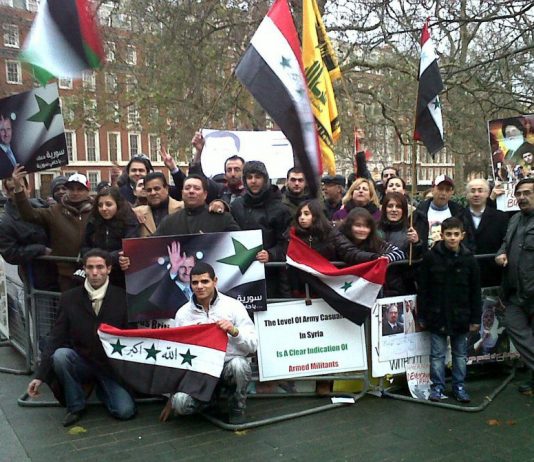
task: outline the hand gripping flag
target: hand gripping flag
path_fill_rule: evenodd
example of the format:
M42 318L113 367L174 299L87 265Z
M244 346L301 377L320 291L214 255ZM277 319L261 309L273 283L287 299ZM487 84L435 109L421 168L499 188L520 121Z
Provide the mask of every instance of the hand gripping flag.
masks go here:
M422 141L432 156L444 147L443 124L441 110L441 102L438 95L444 88L438 66L433 44L430 35L427 19L422 31L421 42L421 52L419 72L419 82L417 100L415 128L413 139Z
M319 178L322 172L320 153L314 118L307 92L307 87L302 64L300 45L287 0L275 0L269 11L252 38L249 46L242 57L235 71L236 76L280 128L291 143L296 160L303 170L311 195L316 196L319 191Z
M21 58L32 65L36 79L44 86L52 77L81 78L83 71L98 68L104 60L104 52L96 21L96 12L92 7L90 0L41 0L37 14L21 54Z
M290 240L287 255L287 264L300 270L301 279L310 285L310 289L321 297L334 309L346 318L359 325L363 324L375 302L381 288L384 283L387 267L387 259L382 258L349 267L338 269L321 255L296 236L293 227L290 232Z
M340 78L341 74L335 53L328 36L315 0L303 0L303 25L302 54L310 98L319 138L323 165L330 175L334 175L336 171L334 152L334 144L339 138L341 131L332 81Z
M98 332L104 350L115 373L134 390L147 394L158 394L183 392L201 401L209 402L223 369L228 337L216 324L207 324L165 329L151 329L123 330L101 323Z

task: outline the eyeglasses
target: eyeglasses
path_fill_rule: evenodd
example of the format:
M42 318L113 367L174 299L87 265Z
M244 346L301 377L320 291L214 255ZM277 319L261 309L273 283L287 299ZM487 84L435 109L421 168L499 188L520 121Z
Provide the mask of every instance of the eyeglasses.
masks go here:
M532 190L525 190L521 191L516 191L513 195L517 198L524 197L528 197L532 195L534 191Z

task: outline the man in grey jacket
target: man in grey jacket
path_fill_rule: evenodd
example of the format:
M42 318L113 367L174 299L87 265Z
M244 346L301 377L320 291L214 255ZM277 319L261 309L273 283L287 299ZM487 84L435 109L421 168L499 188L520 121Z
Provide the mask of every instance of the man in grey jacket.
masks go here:
M519 391L525 393L534 391L534 178L527 178L518 182L514 192L520 211L511 218L503 244L499 250L495 259L496 263L504 267L502 286L503 300L506 307L505 320L507 331L515 346L530 372L530 380L519 387Z

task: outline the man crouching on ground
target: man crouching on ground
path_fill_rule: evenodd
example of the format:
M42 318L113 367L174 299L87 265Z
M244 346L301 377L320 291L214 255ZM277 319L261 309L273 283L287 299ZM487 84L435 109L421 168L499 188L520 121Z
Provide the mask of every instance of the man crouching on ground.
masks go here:
M229 423L234 424L245 423L246 395L247 386L251 379L251 369L247 356L256 352L257 344L257 336L254 325L242 303L217 291L217 277L212 266L204 262L199 262L192 269L190 275L190 282L193 293L191 300L178 309L175 320L176 327L211 323L215 322L229 337L224 366L220 380L228 389ZM171 397L160 415L160 421L166 421L172 409L176 415L190 415L205 409L207 404L197 400L182 392L178 392Z
M123 289L109 285L109 274L111 270L111 258L108 252L98 249L93 249L85 254L83 261L86 278L85 285L68 290L61 295L57 320L49 336L35 378L29 383L27 393L31 398L39 395L39 388L43 381L49 384L58 400L67 407L67 413L62 424L67 427L77 422L85 411L88 386L95 383L98 396L113 417L123 420L133 417L136 411L134 401L128 392L113 377L97 331L100 324L105 323L118 328L127 328L126 294Z

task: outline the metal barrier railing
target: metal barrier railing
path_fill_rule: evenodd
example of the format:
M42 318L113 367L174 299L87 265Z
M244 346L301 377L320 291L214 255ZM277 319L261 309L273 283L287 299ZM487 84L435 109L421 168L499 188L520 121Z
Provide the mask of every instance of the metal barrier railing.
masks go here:
M1 343L0 345L11 345L25 357L26 365L25 370L14 370L0 367L0 372L28 374L39 360L42 346L55 320L60 293L37 290L30 286L21 289L25 292L25 302L20 310L20 314L13 317L15 325L13 332L13 337ZM232 425L222 421L213 416L207 415L205 417L222 428L229 430L242 430L315 413L346 405L337 403L329 403L315 406L305 410L258 420L239 425ZM396 394L389 388L385 388L383 380L379 386L382 396L392 398L422 403L439 407L449 408L471 412L484 409L493 399L513 378L513 371L498 388L488 395L480 406L463 406L440 403L434 403ZM312 376L291 380L354 380L361 381L361 391L357 393L330 393L330 395L351 397L354 401L362 398L370 389L369 369L358 373L326 376ZM20 406L55 406L60 404L54 401L31 401L26 393L17 400ZM318 396L314 393L294 393L272 395L249 395L255 398L300 396L304 397ZM46 260L80 263L78 258L41 257ZM410 261L391 262L390 266L398 266L412 264L418 264L420 260ZM369 323L366 323L366 339L369 351L371 343ZM275 267L285 267L285 262L272 262L265 265ZM494 254L478 255L478 259L494 258ZM268 299L269 303L288 301L288 299ZM338 266L344 266L342 262L333 262ZM308 288L305 297L309 298Z

